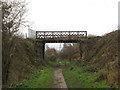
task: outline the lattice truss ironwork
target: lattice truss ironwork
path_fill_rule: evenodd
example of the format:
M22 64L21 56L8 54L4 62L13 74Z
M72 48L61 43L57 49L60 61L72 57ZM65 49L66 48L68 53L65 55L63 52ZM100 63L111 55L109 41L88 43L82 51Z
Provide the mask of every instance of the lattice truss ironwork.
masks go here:
M36 39L45 40L77 40L84 37L87 37L87 31L36 31Z

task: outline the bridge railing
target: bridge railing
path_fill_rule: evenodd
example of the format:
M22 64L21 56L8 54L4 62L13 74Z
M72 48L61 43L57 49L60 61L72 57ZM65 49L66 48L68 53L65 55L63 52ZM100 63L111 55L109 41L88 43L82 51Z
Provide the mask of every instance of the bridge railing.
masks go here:
M87 37L87 31L36 31L36 39L45 40L77 40L84 37Z

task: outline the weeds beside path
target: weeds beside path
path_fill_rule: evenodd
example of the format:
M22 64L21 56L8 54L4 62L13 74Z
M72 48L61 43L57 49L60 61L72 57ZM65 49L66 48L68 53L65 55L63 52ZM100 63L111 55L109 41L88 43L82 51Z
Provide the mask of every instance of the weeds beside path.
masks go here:
M83 88L82 84L79 79L72 74L68 69L63 69L63 73L66 83L68 86L68 88Z
M63 70L63 74L68 87L69 88L109 88L111 87L107 84L106 80L97 81L97 76L98 78L99 73L95 72L96 73L86 71L82 68L72 68L74 69L68 68L64 68Z
M36 71L31 77L30 79L22 83L19 83L13 86L13 88L53 88L54 86L53 87L54 83L53 85L54 81L53 79L54 79L53 73L54 75L53 71L54 73L54 68L47 68L49 67L45 68L46 69Z

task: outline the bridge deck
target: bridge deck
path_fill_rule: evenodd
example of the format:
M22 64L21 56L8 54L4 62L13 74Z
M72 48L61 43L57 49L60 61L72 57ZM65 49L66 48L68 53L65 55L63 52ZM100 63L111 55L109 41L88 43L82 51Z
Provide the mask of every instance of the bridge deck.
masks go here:
M75 43L81 41L81 38L86 38L87 36L87 31L36 31L36 36L37 42L53 43Z
M81 40L38 40L35 42L40 43L74 43L81 42Z

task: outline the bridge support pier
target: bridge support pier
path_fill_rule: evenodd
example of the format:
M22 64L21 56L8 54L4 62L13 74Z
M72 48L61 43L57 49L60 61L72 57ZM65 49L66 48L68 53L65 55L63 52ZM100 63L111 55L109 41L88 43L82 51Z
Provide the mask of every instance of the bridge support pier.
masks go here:
M40 52L39 56L40 54L40 59L44 60L44 57L45 53L44 55L45 51L45 43L39 43L39 54Z
M80 57L82 60L82 53L83 55L82 48L82 42L80 40L79 45Z

